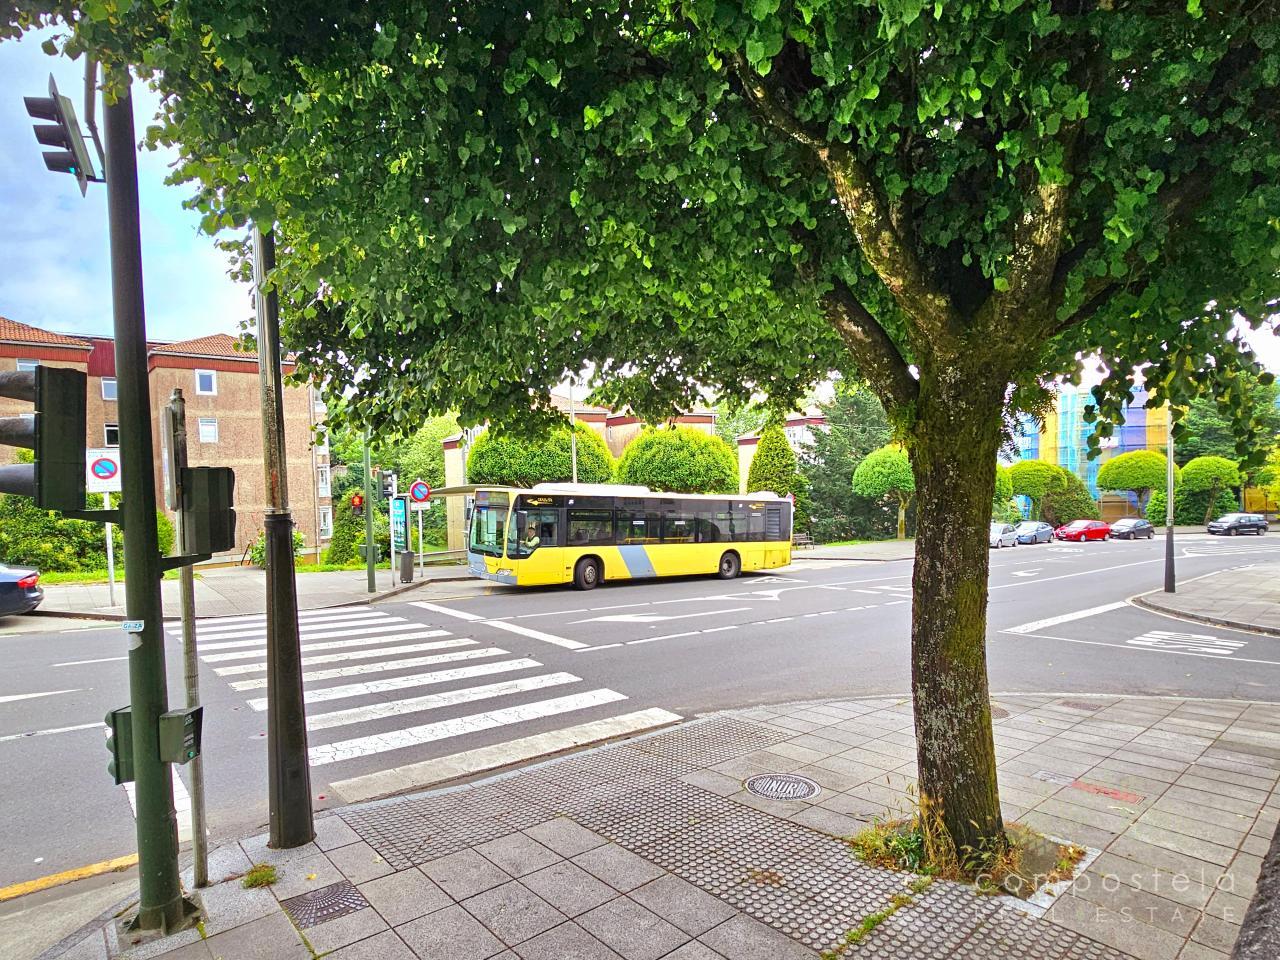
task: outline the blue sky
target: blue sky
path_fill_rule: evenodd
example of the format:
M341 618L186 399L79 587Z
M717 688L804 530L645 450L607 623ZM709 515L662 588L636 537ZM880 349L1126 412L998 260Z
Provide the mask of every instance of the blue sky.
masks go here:
M72 99L83 124L83 62L45 55L40 48L41 34L29 34L18 42L0 42L0 142L0 260L0 316L61 332L110 335L112 328L109 255L105 185L92 183L83 199L74 176L46 171L21 96L46 96L51 71L62 94ZM141 150L138 160L142 241L148 337L161 340L180 340L219 332L236 333L239 322L252 314L248 286L232 282L226 275L226 258L214 245L213 239L199 233L199 215L182 208L189 188L164 185L174 154ZM158 98L141 84L134 83L135 124L140 139L155 112Z

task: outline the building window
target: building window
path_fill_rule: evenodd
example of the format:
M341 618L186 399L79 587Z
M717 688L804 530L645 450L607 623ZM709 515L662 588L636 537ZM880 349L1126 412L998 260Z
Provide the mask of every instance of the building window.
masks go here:
M321 497L327 497L331 495L330 471L329 466L325 465L321 465L317 467L317 495Z
M325 401L322 394L318 389L311 387L310 389L313 412L320 414L324 414L327 409Z
M319 508L319 535L323 538L328 538L332 536L332 508L327 506L323 506Z
M102 399L105 401L117 401L117 382L115 377L102 377L101 384Z
M211 444L217 443L219 439L218 428L218 422L216 418L199 418L198 423L199 439L200 443Z
M217 395L217 384L216 371L210 370L195 370L195 375L196 391L197 395Z
M108 423L104 425L104 446L109 447L118 447L120 440L119 428L117 424Z
M16 372L34 372L40 361L34 359L18 359L16 362Z

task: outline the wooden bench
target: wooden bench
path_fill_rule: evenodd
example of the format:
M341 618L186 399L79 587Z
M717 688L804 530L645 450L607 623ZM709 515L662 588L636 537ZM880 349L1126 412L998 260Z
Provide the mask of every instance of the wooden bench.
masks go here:
M810 535L802 533L793 534L792 541L793 548L813 548L815 544L813 539Z

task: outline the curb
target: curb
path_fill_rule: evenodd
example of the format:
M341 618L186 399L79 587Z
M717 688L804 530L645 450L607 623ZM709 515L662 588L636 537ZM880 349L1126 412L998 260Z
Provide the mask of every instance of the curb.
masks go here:
M1280 955L1280 829L1277 829L1263 861L1254 896L1246 912L1236 945L1232 955L1233 960L1264 960Z
M1156 613L1216 626L1273 636L1280 637L1280 628L1217 617L1167 607L1153 602L1146 598L1151 594L1142 594L1130 598L1130 603Z
M430 578L398 586L387 592L371 597L316 606L299 607L299 611L320 610L358 605L370 605L394 598L400 595L430 584L462 582L473 580L474 576L466 575ZM27 616L101 621L106 622L122 622L128 617L124 614L110 614L93 611L82 612L59 610L37 610L28 612ZM181 622L181 616L162 616L163 622ZM241 614L228 614L225 616L233 616ZM206 619L217 619L215 616Z

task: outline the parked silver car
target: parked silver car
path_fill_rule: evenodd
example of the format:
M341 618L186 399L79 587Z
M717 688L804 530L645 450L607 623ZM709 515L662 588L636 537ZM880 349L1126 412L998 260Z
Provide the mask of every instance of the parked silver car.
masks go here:
M1053 541L1053 528L1051 524L1041 521L1033 521L1029 520L1020 522L1015 528L1018 542L1025 544L1048 543Z
M1016 546L1018 542L1017 534L1013 525L994 521L990 525L990 531L989 546L993 548L1001 548L1007 546Z

